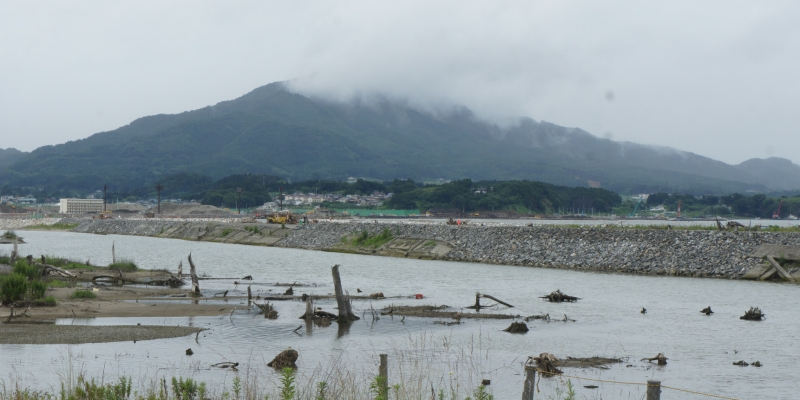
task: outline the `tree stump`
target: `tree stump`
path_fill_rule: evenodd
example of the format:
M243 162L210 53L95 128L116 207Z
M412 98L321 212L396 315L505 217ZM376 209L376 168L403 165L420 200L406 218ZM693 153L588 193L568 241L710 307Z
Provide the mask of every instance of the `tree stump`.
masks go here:
M296 364L299 354L296 350L289 348L279 354L271 361L266 365L280 371L285 368L289 368L296 369L298 368Z

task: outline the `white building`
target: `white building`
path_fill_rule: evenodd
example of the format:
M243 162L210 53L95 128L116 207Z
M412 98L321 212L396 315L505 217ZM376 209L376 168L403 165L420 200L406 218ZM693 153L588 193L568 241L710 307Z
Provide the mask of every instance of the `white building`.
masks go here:
M103 212L103 199L89 199L67 198L62 198L60 201L60 213L65 214L78 214L101 213Z

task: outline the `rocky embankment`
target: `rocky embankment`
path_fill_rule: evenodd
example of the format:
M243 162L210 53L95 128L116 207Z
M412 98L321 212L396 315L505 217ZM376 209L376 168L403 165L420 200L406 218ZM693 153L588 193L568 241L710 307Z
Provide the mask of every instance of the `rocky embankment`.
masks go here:
M733 232L685 230L603 228L599 227L567 228L535 226L455 226L440 224L319 223L300 228L276 245L320 250L335 247L341 243L342 237L355 234L365 229L371 234L376 234L388 227L396 236L436 240L449 243L453 250L436 258L445 260L629 273L705 277L738 278L762 260L746 256L761 244L800 245L800 233L788 232Z
M357 221L323 222L300 226L282 226L236 222L223 223L219 220L129 219L97 220L84 219L74 231L88 233L136 235L320 250L330 250L459 261L657 275L732 278L739 278L762 260L747 256L761 244L800 246L800 232L745 232L692 230L632 229L613 227L557 227L547 226L471 225L457 226L428 222L373 222ZM343 244L343 238L352 238L364 230L375 236L388 227L394 239L376 249L354 247Z

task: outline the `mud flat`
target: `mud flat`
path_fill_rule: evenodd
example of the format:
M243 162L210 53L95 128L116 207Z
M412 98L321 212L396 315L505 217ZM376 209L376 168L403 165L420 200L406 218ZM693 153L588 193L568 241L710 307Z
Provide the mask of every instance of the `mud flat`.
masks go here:
M75 344L113 342L132 342L157 339L181 337L197 333L201 328L166 326L147 326L143 325L127 326L88 326L41 324L1 324L0 329L0 344Z

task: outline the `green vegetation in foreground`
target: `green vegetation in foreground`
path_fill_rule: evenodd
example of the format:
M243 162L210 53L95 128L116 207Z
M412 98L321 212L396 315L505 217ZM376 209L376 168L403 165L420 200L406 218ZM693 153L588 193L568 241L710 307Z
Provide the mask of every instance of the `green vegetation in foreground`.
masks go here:
M72 299L93 299L98 297L90 290L80 289L78 289L69 297Z
M133 272L139 269L134 262L127 260L121 260L111 264L108 267L108 269L113 270L118 270L124 272Z
M67 387L62 382L60 394L17 389L10 393L0 393L0 398L27 400L129 400L203 400L209 397L206 383L189 378L180 378L172 377L169 389L166 384L156 385L157 389L151 387L144 395L133 390L132 378L122 376L117 383L99 383L94 379L87 379L80 374L74 387ZM277 400L293 400L299 398L295 372L292 368L284 368L280 374ZM402 386L398 384L388 387L384 383L382 377L375 377L370 383L369 391L372 399L378 400L401 399ZM226 390L219 398L226 399L255 398L249 395L249 388L244 388L241 379L237 376L232 379L232 393ZM493 396L483 384L474 390L471 397L467 396L464 400L495 400ZM328 393L328 383L323 381L316 384L315 400L333 399ZM438 399L443 400L459 400L453 392L446 396L444 389L440 389ZM574 391L569 380L565 400L574 400ZM562 391L558 390L557 399L561 400ZM265 400L270 399L269 395L263 395Z
M15 231L11 230L7 231L2 235L2 238L10 240L19 239L21 240L22 238L17 235Z
M371 235L365 230L360 233L356 238L352 239L349 243L354 246L365 247L377 248L393 239L394 236L389 228L384 228L382 232L376 235Z
M55 223L57 224L48 225L44 224L27 226L23 229L28 230L71 230L75 228L80 225L77 223Z
M47 290L47 286L46 282L41 281L41 275L38 269L35 265L29 265L25 259L15 261L12 271L12 274L7 276L0 276L0 299L4 303L22 302L28 305L37 305L37 302L43 298Z

